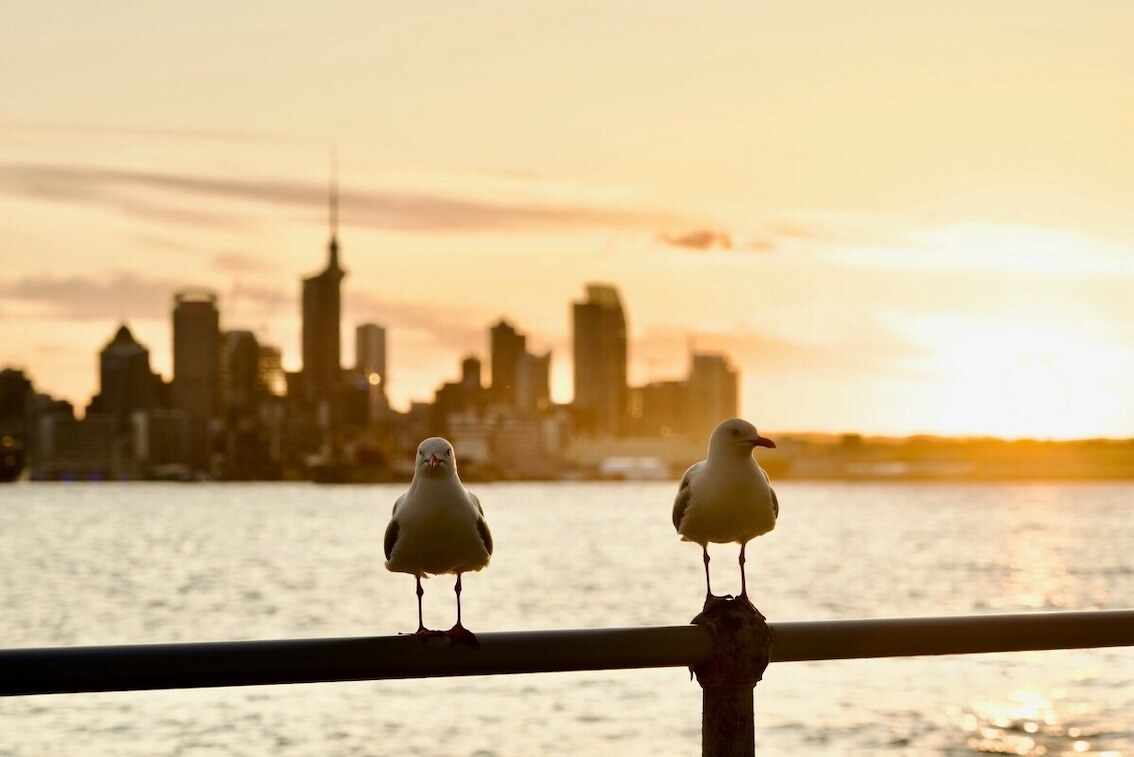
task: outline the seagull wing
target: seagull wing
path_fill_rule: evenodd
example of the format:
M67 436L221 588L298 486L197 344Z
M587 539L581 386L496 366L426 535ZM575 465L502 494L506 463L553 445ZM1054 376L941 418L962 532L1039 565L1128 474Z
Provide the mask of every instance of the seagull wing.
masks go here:
M384 541L384 553L388 561L391 557L392 553L396 544L399 532L399 525L397 521L392 519L389 524L385 532Z
M407 497L407 493L399 497L396 501L392 509L391 520L387 527L384 537L384 552L387 559L390 559L393 549L398 537L399 529L399 525L396 518L399 508L403 504Z
M774 490L769 485L769 488L774 516L778 519L779 511L779 505L778 498ZM764 477L766 482L770 483L770 478L765 470L761 468L760 470Z
M484 513L483 508L478 497L474 494L466 489L466 492L469 498L475 507L481 519L483 519Z
M467 496L474 506L478 514L476 527L479 535L486 549L487 553L491 556L493 549L493 539L484 516L483 508L478 497L474 494L466 489Z
M674 504L672 515L673 524L676 530L680 530L680 525L682 520L691 500L691 483L695 473L702 467L703 461L695 464L686 470L681 480Z
M489 529L486 522L483 517L479 517L477 521L477 531L486 549L488 555L491 556L493 551L493 540Z

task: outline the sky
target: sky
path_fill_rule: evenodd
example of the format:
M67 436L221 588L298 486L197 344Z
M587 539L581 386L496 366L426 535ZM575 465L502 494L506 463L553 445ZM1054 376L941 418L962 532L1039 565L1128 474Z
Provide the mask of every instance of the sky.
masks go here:
M1134 436L1134 46L1134 4L1126 2L859 3L535 3L197 2L3 3L0 17L0 364L26 369L38 389L85 406L97 388L97 353L124 320L151 351L154 369L169 378L172 294L199 285L219 293L223 329L247 328L283 350L285 368L299 369L299 281L325 265L331 153L337 153L344 280L343 363L353 364L353 326L374 321L389 329L389 392L396 408L427 399L470 352L487 359L487 329L503 316L527 336L531 350L552 350L553 399L571 401L570 305L591 281L617 284L628 316L632 383L682 377L690 350L726 352L741 372L741 412L763 430L1065 438Z

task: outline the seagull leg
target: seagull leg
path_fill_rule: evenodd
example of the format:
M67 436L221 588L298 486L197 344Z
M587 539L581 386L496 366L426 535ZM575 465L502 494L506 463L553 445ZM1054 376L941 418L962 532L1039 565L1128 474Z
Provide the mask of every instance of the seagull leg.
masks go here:
M714 595L711 591L711 586L709 572L709 568L710 558L708 553L707 544L703 546L703 558L705 570L706 584L706 596L703 608L706 610L713 606L720 603L726 599L731 599L731 596L725 597Z
M479 643L475 635L463 626L461 620L461 597L462 585L461 578L462 574L458 573L454 589L456 595L457 611L457 620L455 625L445 634L449 637L451 644L464 643L474 647L478 647Z
M462 574L458 573L457 576L454 589L456 597L457 616L456 625L455 627L461 627L461 602L462 580Z
M728 593L724 596L718 596L712 593L712 585L709 581L709 544L702 544L701 549L704 554L705 570L705 599L704 610L709 610L713 605L717 605L730 599L734 596Z
M746 543L741 545L739 561L741 571L742 585L742 591L739 599L743 601L750 609L757 610L747 595L746 580L746 554L745 556Z
M419 624L418 628L414 635L421 639L423 642L432 637L442 635L443 632L426 629L423 622L422 601L424 593L420 576L415 576Z
M417 604L419 624L416 634L419 635L424 635L429 631L424 627L423 618L423 607L422 609L424 591L421 582L420 576L415 576L416 586Z
M740 548L739 559L739 563L741 571L742 587L741 598L748 599L746 584L746 573L745 568L746 562L746 558L745 554L746 544L742 544Z
M703 559L706 582L706 600L714 596L711 591L711 587L709 569L710 557L707 548L707 543L703 547Z

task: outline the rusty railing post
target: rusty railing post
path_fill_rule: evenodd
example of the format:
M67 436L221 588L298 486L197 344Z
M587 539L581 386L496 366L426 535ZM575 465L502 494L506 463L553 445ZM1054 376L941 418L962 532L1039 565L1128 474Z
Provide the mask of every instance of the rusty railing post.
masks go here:
M753 695L756 683L760 680L770 660L772 637L764 615L741 599L726 599L703 611L692 622L708 629L712 640L712 650L709 657L693 669L703 690L702 757L751 757L755 751Z

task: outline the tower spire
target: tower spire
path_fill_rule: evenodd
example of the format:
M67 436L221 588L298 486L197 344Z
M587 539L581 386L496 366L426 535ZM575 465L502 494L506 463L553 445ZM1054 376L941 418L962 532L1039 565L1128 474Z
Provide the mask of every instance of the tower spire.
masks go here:
M337 171L337 144L332 144L331 151L331 162L329 196L330 218L329 265L330 269L339 269L337 234L338 228L339 205Z

